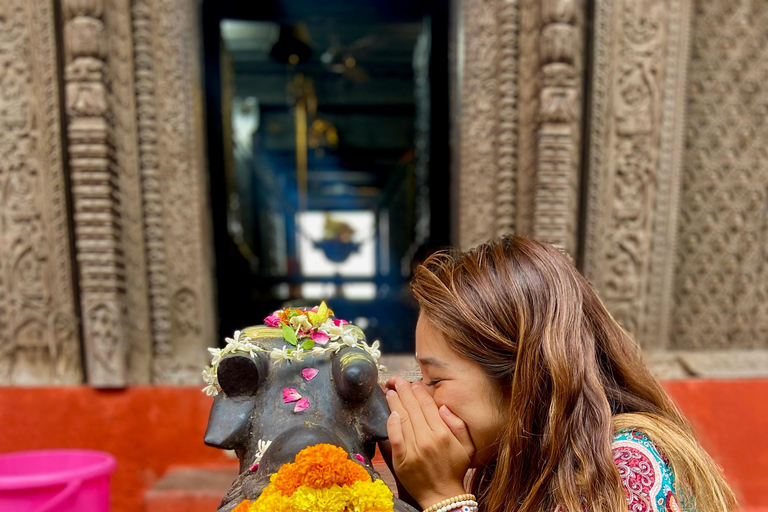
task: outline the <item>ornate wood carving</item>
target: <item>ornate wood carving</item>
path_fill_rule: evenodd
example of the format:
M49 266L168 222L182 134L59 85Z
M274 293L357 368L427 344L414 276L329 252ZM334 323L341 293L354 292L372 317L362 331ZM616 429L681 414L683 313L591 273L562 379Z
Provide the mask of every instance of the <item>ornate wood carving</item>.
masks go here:
M580 173L580 133L582 45L581 20L583 8L576 0L544 0L542 4L539 60L541 84L539 107L538 146L533 233L536 238L556 245L575 255L577 240L578 197Z
M154 383L196 384L199 380L199 369L206 359L206 348L215 342L212 294L212 276L205 162L203 152L199 64L200 60L197 3L181 0L132 0L141 175L144 203L150 293L152 305L153 363L152 374Z
M689 72L687 133L681 192L681 205L674 296L675 301L672 328L672 346L684 349L748 348L768 348L768 269L766 265L768 205L768 42L764 34L768 23L768 6L767 2L738 0L696 1Z
M76 384L82 382L82 376L72 268L60 126L60 108L53 5L51 1L6 0L0 7L0 384Z
M517 106L517 43L519 6L517 0L463 0L462 11L465 51L461 98L461 146L458 199L459 211L459 246L467 248L504 233L515 231L516 206Z
M685 68L688 51L687 33L690 15L690 0L597 0L595 7L594 70L593 76L587 220L583 270L595 286L614 317L647 348L662 348L667 344L674 244L683 119Z

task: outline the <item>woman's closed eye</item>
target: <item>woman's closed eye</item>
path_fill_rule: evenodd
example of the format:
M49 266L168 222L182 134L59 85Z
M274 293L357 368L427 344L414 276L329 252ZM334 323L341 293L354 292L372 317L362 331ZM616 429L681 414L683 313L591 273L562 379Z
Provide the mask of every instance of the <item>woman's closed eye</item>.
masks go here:
M426 383L426 386L433 386L444 380L445 379L435 379Z

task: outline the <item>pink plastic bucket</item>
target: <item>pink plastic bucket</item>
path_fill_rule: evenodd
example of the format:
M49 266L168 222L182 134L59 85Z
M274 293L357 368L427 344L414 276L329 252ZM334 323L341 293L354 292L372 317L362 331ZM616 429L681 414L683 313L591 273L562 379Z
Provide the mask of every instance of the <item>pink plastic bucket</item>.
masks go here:
M116 459L108 453L86 450L43 450L41 451L18 452L0 455L0 512L109 512L109 477L116 467Z

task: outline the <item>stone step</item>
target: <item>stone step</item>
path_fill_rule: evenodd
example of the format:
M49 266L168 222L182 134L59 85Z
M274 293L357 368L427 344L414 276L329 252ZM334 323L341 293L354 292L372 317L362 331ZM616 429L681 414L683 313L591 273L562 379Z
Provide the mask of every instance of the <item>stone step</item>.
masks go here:
M238 477L238 468L236 464L228 467L178 467L172 468L145 493L145 512L212 512L216 510L223 497L229 489L232 483Z

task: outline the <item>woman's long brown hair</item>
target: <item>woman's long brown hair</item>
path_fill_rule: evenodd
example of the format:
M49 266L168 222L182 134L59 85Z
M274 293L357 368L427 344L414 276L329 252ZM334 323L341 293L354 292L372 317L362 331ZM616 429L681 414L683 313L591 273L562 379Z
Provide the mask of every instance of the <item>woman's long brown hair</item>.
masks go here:
M475 471L471 486L483 512L554 512L558 506L569 512L627 512L627 504L610 446L616 429L636 428L647 434L669 461L675 476L676 494L684 509L702 512L724 512L732 509L736 503L716 464L699 445L691 427L641 361L638 347L610 315L594 291L564 253L553 247L524 237L513 236L494 240L467 252L442 252L432 255L417 269L411 286L424 314L442 333L454 350L479 364L504 393L508 419L499 439L495 463Z

